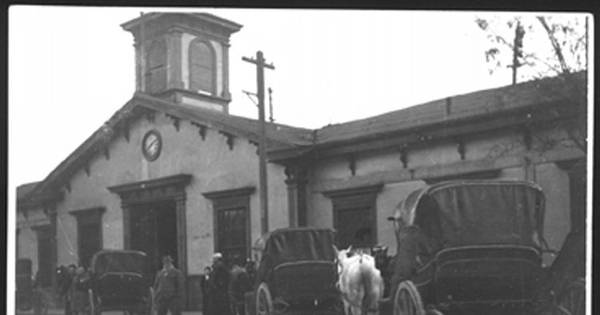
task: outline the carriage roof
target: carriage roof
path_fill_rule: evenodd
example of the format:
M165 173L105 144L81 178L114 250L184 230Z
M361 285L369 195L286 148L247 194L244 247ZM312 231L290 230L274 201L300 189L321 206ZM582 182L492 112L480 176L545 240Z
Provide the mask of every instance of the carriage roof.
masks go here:
M418 226L426 235L435 237L447 247L452 246L484 244L505 244L534 245L539 247L543 234L544 198L541 188L534 183L522 181L465 180L439 183L422 188L413 192L396 207L393 217L388 219L402 221L405 226Z
M134 273L143 274L145 270L146 255L144 252L132 250L101 250L94 254L91 260L91 268L93 272L97 274L112 273Z
M274 261L275 265L286 262L313 260L325 260L329 261L334 259L335 255L333 248L335 233L332 229L308 228L284 228L268 232L258 239L253 247L254 251L259 251L263 257L270 256Z

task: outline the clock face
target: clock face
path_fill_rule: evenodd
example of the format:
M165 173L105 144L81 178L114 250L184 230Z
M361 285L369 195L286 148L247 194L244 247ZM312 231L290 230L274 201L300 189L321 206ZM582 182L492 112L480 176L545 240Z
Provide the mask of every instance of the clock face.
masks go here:
M154 130L147 132L143 139L142 146L142 150L143 154L147 160L152 161L156 160L161 152L162 142L160 134L157 131Z

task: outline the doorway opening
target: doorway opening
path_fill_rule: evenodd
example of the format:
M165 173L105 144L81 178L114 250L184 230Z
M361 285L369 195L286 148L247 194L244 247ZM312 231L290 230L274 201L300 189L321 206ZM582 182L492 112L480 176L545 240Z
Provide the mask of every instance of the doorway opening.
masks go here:
M145 252L147 256L146 273L148 279L154 279L156 272L162 268L162 257L169 254L173 259L175 267L179 268L177 228L177 222L176 203L173 199L164 201L144 203L130 207L130 248L134 250L139 250Z

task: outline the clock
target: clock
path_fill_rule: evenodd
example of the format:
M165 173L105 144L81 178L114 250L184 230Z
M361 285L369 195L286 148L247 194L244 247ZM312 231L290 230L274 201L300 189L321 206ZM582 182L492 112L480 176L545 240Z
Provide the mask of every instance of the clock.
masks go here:
M145 158L149 161L153 161L157 159L160 154L162 146L162 140L159 132L155 130L151 130L144 135L142 143L142 152Z

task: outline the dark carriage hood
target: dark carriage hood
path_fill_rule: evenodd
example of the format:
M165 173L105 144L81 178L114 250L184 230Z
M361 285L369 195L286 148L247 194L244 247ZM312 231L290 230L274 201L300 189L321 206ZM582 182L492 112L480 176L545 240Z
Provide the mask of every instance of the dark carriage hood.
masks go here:
M335 257L333 246L334 244L334 231L327 229L301 228L287 228L285 229L280 229L267 233L256 242L254 249L262 252L263 259L268 256L272 258L273 266L288 262L303 261L333 261Z
M257 284L268 279L272 273L273 269L285 263L302 262L310 261L315 262L324 261L333 263L335 258L334 244L335 238L335 231L328 229L306 228L287 228L276 230L265 234L256 242L253 249L261 253L260 263L258 267L257 278Z
M457 181L442 183L426 187L414 192L405 200L399 204L394 215L394 219L400 219L407 225L418 226L425 235L435 238L442 243L444 248L456 246L473 245L500 244L525 245L540 248L543 235L544 201L543 194L540 188L533 183L518 181Z
M145 269L146 254L140 251L126 250L104 250L98 252L93 256L91 264L92 271L97 277L107 273L132 273L142 275Z

